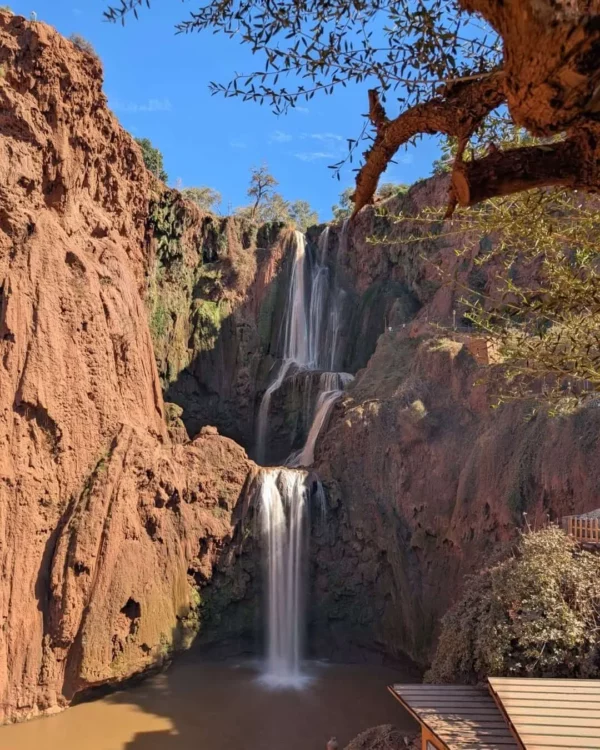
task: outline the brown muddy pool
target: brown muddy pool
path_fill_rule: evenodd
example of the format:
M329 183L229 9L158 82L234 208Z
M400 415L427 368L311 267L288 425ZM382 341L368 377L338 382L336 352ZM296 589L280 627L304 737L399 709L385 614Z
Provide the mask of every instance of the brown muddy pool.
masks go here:
M408 733L416 732L416 724L386 690L386 686L394 682L415 680L398 670L377 666L309 663L306 668L313 681L302 690L275 690L264 687L258 681L258 665L246 661L208 662L197 660L177 663L168 671L137 686L69 709L61 714L0 728L0 749L7 750L324 750L327 740L335 734L341 748L360 731L379 724L390 723Z

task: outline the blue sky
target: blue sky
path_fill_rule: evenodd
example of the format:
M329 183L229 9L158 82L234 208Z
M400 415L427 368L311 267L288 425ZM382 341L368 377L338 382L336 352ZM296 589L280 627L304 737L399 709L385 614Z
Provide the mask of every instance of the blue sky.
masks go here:
M331 217L331 207L342 189L353 183L353 165L347 166L339 183L327 167L336 162L347 152L346 138L358 137L363 124L362 114L367 110L367 85L343 88L332 96L319 96L286 115L276 116L267 106L210 95L208 81L226 82L232 73L262 68L263 58L253 59L248 49L225 37L211 34L175 35L174 26L194 8L194 1L152 0L152 9L142 11L137 22L133 17L123 26L105 23L101 14L109 0L14 0L10 4L14 11L27 17L35 10L38 19L56 27L65 36L78 32L93 44L104 64L105 78L104 88L111 106L125 128L138 137L148 137L163 153L170 184L180 180L183 186L207 185L217 189L223 196L222 211L245 204L250 166L266 162L280 184L278 188L287 200L306 199L318 210L322 221ZM430 174L432 161L437 155L436 141L429 139L398 155L398 163L390 167L386 180L407 183Z

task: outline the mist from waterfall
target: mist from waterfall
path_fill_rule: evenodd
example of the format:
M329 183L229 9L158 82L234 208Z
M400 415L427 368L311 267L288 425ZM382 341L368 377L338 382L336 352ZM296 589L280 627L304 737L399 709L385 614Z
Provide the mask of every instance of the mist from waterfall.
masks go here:
M303 639L305 629L304 550L306 542L305 528L308 522L308 494L306 472L282 468L261 469L256 479L261 533L266 549L267 610L266 653L265 669L260 679L263 684L276 688L302 688L309 679L302 673L301 662Z

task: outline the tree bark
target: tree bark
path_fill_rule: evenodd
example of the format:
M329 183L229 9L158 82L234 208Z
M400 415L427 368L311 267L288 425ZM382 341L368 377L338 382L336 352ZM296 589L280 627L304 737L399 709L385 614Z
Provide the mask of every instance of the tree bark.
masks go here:
M538 187L560 186L575 187L582 181L576 167L580 162L580 145L574 141L565 141L556 144L519 148L497 152L478 160L462 162L455 167L452 176L452 189L453 197L460 206L472 206L490 198L502 196Z
M460 0L462 7L469 12L480 14L502 37L504 48L505 89L509 111L515 123L524 127L534 135L548 136L582 124L600 110L600 0L471 0Z
M487 198L508 194L535 187L562 185L600 191L600 0L458 0L465 11L479 14L496 29L503 41L504 69L486 77L447 87L432 99L409 109L394 120L388 120L375 92L370 92L370 117L376 132L372 147L365 153L365 163L357 175L354 213L373 200L379 178L400 146L419 133L441 133L455 137L464 143L492 110L506 101L513 122L536 136L546 137L566 132L567 138L559 144L510 150L470 162L456 161L453 174L449 216L455 204L472 205Z
M487 115L504 101L502 72L495 72L479 78L445 87L439 96L411 108L393 120L388 119L376 90L369 90L369 116L376 131L375 139L370 149L364 154L365 161L357 176L354 198L354 213L373 200L379 178L399 148L419 133L442 133L460 138L468 138Z

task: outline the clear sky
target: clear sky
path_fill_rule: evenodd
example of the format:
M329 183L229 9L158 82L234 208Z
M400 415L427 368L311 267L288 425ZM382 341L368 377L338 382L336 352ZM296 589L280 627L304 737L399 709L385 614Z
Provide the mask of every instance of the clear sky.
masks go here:
M277 116L265 105L211 95L207 84L212 80L226 82L233 73L263 68L264 60L253 58L248 49L225 37L211 34L175 35L174 25L194 9L194 1L152 0L151 10L142 10L138 21L131 17L124 26L106 23L101 15L109 0L8 0L14 11L28 18L33 10L39 19L56 27L64 35L79 33L93 44L104 64L106 92L110 105L125 128L138 137L148 137L163 153L170 185L180 179L183 186L207 185L217 189L223 196L222 211L244 204L250 166L266 162L280 184L278 188L287 200L306 199L318 210L322 221L331 218L331 207L342 189L352 184L354 163L346 168L339 183L327 167L340 160L347 150L346 138L357 138L363 124L362 114L367 110L367 85L342 88L332 96L320 96L285 115ZM398 163L388 169L387 181L409 183L429 175L438 150L434 139L427 139L409 150L398 154Z

